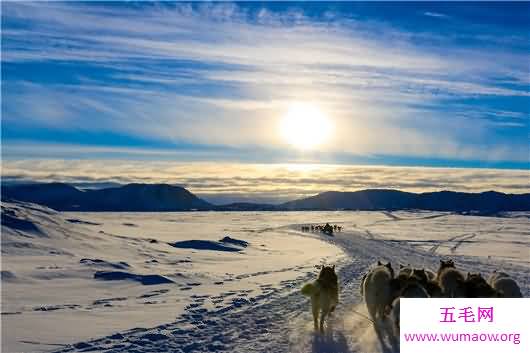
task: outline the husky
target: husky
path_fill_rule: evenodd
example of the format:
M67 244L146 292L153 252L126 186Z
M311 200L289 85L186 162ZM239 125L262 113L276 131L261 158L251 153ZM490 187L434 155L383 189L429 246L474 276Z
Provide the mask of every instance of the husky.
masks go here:
M432 271L422 269L418 269L404 266L400 264L401 269L397 277L391 281L392 292L393 294L393 299L399 296L403 296L402 292L405 288L411 284L418 284L422 287L421 290L425 290L430 298L433 296L437 297L441 296L441 291L436 283L432 280L428 273Z
M426 274L429 281L434 281L436 277L436 274L432 271L428 269L424 269L425 274Z
M409 280L412 272L412 268L403 266L404 265L400 265L401 268L396 277L391 280L391 291L392 299L399 297L401 291Z
M325 319L329 314L333 312L338 302L338 277L335 272L335 265L331 266L323 266L317 280L311 283L305 284L301 290L303 294L311 298L312 311L314 322L314 328L323 332L323 327ZM319 323L319 314L321 314L320 319L320 326Z
M394 275L393 269L390 263L384 265L378 261L378 265L368 273L363 283L363 287L364 299L369 313L374 323L378 319L383 320L385 317L385 313L387 309L391 305L393 298L392 282Z
M428 277L424 269L423 268L421 269L413 269L410 275L410 278L412 278L419 282L420 284L425 285L428 281Z
M400 337L400 299L399 297L394 300L392 304L392 308L390 316L392 321L392 328L394 336L396 340Z
M410 276L412 272L412 268L410 264L406 265L399 264L399 269L398 276Z
M440 267L437 274L437 280L438 284L442 290L443 296L452 298L465 297L465 281L464 277L461 272L456 269L452 260L446 261L440 260Z
M407 281L400 284L403 286L398 297L393 300L390 315L392 322L392 330L393 328L394 339L398 340L400 335L400 298L429 298L430 296L427 290L414 278L410 277Z
M420 282L412 281L409 283L401 290L400 297L411 298L429 298L430 296L427 291Z
M494 282L498 279L503 278L503 277L510 278L510 277L507 273L495 270L489 278L488 280L488 284L493 287Z
M489 285L480 273L470 273L468 272L465 283L466 289L466 297L471 298L483 298L498 297L498 292Z
M436 280L435 281L436 276L433 272L427 269L421 268L423 269L413 269L411 276L411 278L416 279L427 292L430 297L442 297L442 291Z
M394 296L393 299L397 297L410 297L419 298L430 297L429 293L427 289L429 282L423 270L414 269L413 274L407 277L404 275L399 276L391 281L391 285L392 291Z
M433 280L430 280L426 283L425 287L430 297L434 298L438 298L443 297L443 293L442 290L437 281Z
M499 271L496 275L491 282L491 286L498 294L498 296L506 298L522 298L522 294L520 288L515 280L510 277L506 274Z
M455 265L452 259L448 260L449 261L440 260L440 263L439 268L436 275L436 280L439 281L441 273L444 269L449 268L455 268Z

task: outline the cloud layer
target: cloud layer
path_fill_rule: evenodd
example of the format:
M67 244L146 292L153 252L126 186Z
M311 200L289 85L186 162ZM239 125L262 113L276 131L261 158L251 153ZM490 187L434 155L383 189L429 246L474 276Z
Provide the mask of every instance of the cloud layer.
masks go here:
M2 167L4 181L18 182L27 181L58 181L71 183L83 187L98 187L135 182L150 183L165 183L181 185L209 200L218 203L234 201L249 201L280 202L331 190L348 191L370 188L390 188L416 192L443 190L474 192L493 190L511 193L530 192L528 181L528 170L506 170L484 169L362 166L307 164L248 164L197 162L189 163L118 160L107 161L99 160L72 161L58 160L28 160L26 161L4 161Z

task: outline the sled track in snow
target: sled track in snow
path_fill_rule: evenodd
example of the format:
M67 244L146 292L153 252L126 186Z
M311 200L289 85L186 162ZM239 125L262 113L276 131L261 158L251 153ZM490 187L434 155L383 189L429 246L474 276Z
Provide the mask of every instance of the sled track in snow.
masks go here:
M434 246L429 249L429 252L434 255L437 251L439 247L445 244L450 243L454 241L458 241L462 239L465 239L471 235L473 237L477 235L474 233L465 233L455 236L451 237L445 240L441 240L437 242Z

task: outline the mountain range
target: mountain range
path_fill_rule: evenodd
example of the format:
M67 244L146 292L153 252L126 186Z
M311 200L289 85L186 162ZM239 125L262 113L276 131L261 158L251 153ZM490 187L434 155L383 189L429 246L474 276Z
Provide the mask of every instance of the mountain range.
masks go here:
M276 211L299 210L396 210L415 209L464 213L471 212L484 214L511 211L530 211L530 193L520 194L508 194L492 191L477 193L470 193L446 191L415 193L389 189L370 189L352 192L343 192L331 191L277 205L252 203L235 203L224 205L214 205L198 197L182 187L165 184L132 184L116 187L82 190L64 183L42 183L38 184L2 185L2 200L15 200L40 204L59 211L110 211L148 212L205 210L230 211Z
M48 183L44 184L33 184L2 186L2 199L10 199L41 204L59 211L105 211L154 212L200 210L213 210L213 205L201 199L182 187L165 184L128 184L123 186L99 189L80 190L73 186L62 183Z

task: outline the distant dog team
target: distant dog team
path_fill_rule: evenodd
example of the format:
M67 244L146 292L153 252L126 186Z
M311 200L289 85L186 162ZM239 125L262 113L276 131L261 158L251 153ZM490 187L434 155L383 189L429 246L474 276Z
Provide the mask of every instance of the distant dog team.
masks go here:
M339 226L335 224L333 225L329 225L331 224L327 223L324 225L302 225L301 227L301 231L304 232L313 232L317 231L329 234L331 234L334 232L341 232L342 230L342 226Z

